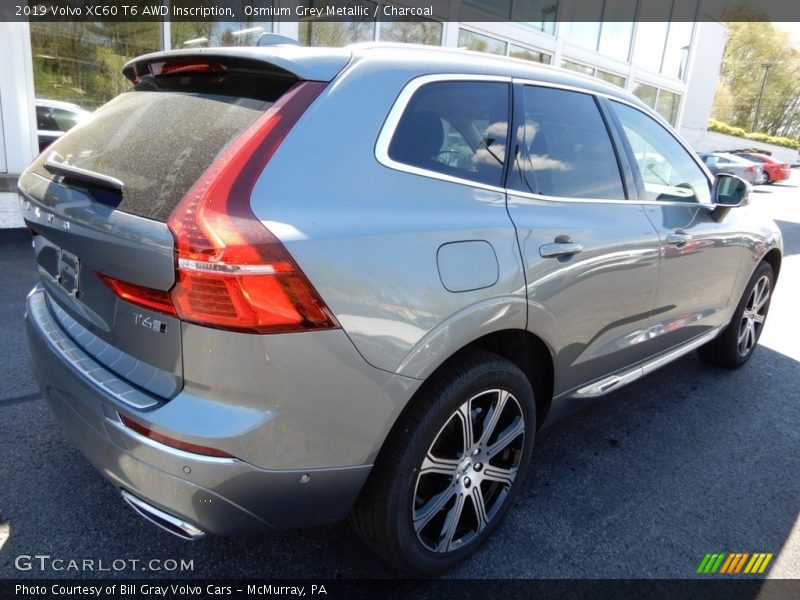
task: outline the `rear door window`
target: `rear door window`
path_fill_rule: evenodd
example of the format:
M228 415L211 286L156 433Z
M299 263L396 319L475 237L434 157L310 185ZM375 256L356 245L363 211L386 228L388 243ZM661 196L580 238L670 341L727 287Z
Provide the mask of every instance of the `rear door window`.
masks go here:
M625 199L625 193L615 152L606 126L594 98L589 94L536 86L524 86L524 143L527 156L523 171L528 188L539 194L558 197L588 199Z
M509 84L500 82L445 81L426 84L418 89L407 105L398 123L388 148L389 158L400 163L433 172L493 186L501 186L506 158L509 115Z

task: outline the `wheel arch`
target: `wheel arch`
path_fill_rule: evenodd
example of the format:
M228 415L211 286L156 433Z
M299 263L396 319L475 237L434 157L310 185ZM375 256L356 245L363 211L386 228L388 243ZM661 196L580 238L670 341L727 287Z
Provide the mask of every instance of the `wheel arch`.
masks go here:
M774 281L777 282L779 274L781 268L782 256L780 250L776 247L765 254L761 261L768 263L772 268L774 277Z
M476 350L483 350L505 358L517 366L525 375L533 390L536 406L537 428L544 422L552 404L554 377L554 363L549 346L539 337L525 329L505 329L486 334L469 342L451 354L429 374L411 398L398 413L391 424L387 429L376 454L375 462L378 462L380 455L388 440L394 436L399 424L403 422L405 414L409 411L425 388L458 357Z

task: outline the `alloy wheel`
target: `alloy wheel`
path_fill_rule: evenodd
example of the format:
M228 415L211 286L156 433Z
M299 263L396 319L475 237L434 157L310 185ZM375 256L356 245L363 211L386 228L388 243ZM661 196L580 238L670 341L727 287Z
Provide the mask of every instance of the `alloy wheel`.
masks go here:
M738 336L737 350L740 356L747 356L752 350L757 342L766 317L767 305L771 291L770 278L766 275L762 275L753 287L742 315Z
M445 553L460 549L476 539L497 514L506 500L516 478L524 446L525 426L524 414L516 397L507 390L492 388L474 396L459 406L436 435L418 469L412 508L412 521L417 537L426 549L438 553Z

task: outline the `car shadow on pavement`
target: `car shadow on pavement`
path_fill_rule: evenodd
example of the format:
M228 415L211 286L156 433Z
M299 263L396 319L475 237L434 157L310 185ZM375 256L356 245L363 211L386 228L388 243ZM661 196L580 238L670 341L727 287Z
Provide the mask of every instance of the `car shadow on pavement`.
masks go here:
M531 472L507 519L479 553L447 575L458 578L690 578L706 552L780 552L798 516L800 457L800 409L794 385L800 378L800 363L762 346L747 365L735 372L705 366L694 353L566 418L538 434ZM0 552L0 577L132 577L387 578L400 577L366 549L345 524L240 538L207 538L195 543L184 542L148 524L130 510L115 491L64 438L42 401L4 407L0 426L0 478L4 483L0 503L0 523L10 526L10 537ZM70 559L184 559L193 561L191 571L20 572L13 566L16 555L38 553Z

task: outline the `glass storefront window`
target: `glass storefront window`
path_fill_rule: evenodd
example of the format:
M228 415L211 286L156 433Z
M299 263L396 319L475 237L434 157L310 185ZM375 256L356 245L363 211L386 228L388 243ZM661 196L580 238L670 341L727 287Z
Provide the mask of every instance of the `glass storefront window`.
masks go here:
M482 52L504 55L506 54L506 42L491 37L466 30L459 29L458 46L467 49Z
M420 21L416 22L381 22L379 32L380 40L383 41L432 45L441 45L443 27L442 23L431 21Z
M559 16L566 39L575 44L596 51L598 43L601 23L603 16L604 2L595 0L571 0L562 4L562 10Z
M122 75L122 65L135 56L161 50L161 22L70 22L40 23L32 22L30 26L35 94L37 98L50 99L72 102L89 110L93 110L131 87L131 83Z
M626 79L625 77L617 74L597 69L595 73L595 77L623 88L625 87Z
M587 66L582 64L567 60L563 60L562 63L562 67L569 70L585 74L590 76L594 76L595 68Z
M512 44L509 48L509 56L522 59L546 64L550 64L552 58L550 54L518 46Z
M299 42L306 46L327 46L338 47L360 42L373 41L375 36L375 22L314 22L306 21L299 24Z
M654 72L659 72L661 67L671 11L671 2L660 0L641 0L632 59L636 65Z
M662 74L684 80L693 30L693 23L689 22L672 22L670 24L662 68L661 70Z
M628 61L633 32L633 22L636 16L637 0L606 0L603 15L603 21L598 48L601 53L621 61Z
M298 40L304 46L324 46L339 47L355 43L371 41L375 40L376 21L354 21L346 20L331 22L323 22L308 20L299 23ZM346 7L366 7L368 14L372 15L376 14L376 3L368 0L348 0L336 4ZM320 7L324 8L328 4L323 0L302 0L298 3L305 6Z
M658 88L645 84L639 82L635 82L633 93L636 96L651 108L655 108L658 92Z
M262 34L272 31L272 23L268 22L171 22L171 46L175 49L228 46L254 46Z
M631 46L633 27L633 22L605 22L602 27L598 49L600 53L621 61L627 61Z
M514 3L512 20L518 21L522 24L536 29L551 35L555 35L555 26L558 9L558 0L530 0L526 3L516 2ZM536 19L532 21L522 21L522 19Z
M595 50L597 47L600 28L600 22L575 21L566 23L564 25L566 32L566 38L571 42L579 46L590 49Z
M668 122L672 125L675 125L677 119L681 96L678 94L661 89L659 91L656 106L656 111Z

